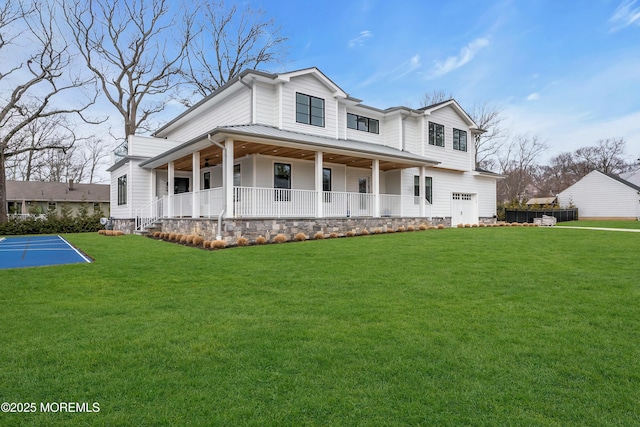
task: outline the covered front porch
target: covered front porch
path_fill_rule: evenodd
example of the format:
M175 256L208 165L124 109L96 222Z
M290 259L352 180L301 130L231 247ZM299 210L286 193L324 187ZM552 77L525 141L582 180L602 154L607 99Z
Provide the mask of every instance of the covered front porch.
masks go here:
M416 155L385 146L304 135L261 126L221 128L197 140L180 146L170 152L144 162L140 165L152 171L152 201L136 211L136 228L140 230L161 218L214 218L218 219L257 218L355 218L402 217L431 218L431 205L424 199L426 168L437 163ZM418 184L403 192L400 184L401 170L415 167Z

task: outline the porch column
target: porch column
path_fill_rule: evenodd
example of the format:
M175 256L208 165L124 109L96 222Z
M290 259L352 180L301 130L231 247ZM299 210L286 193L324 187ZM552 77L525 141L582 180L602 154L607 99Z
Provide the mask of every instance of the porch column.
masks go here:
M419 213L420 217L425 217L425 203L426 195L425 178L426 174L425 167L421 166L419 169L420 173L419 174Z
M169 162L168 165L168 210L167 215L170 219L174 216L173 207L173 201L175 174L175 166L174 162Z
M315 157L315 179L316 201L316 217L321 219L324 215L323 214L323 152L317 151Z
M200 152L194 152L192 155L192 197L192 218L200 218Z
M374 206L373 217L380 217L380 204L379 183L380 185L379 178L379 160L375 159L372 162L372 191L374 199Z
M223 183L225 203L226 212L225 214L225 218L234 218L234 190L233 186L234 154L234 140L228 137L225 141L225 146L223 152Z

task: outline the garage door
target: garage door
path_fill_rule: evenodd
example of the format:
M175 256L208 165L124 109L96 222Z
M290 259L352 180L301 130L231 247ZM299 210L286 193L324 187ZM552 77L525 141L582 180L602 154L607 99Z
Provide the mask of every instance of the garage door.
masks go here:
M452 193L452 226L462 223L463 224L474 224L478 223L478 219L476 209L476 205L475 201L476 195L469 193Z

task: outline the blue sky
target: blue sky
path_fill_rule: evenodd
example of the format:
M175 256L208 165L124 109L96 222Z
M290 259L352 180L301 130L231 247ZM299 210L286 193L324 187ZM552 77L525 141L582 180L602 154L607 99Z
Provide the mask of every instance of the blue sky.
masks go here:
M261 8L282 27L282 34L290 38L287 61L266 71L287 71L316 66L351 96L362 99L365 104L380 108L402 105L418 108L424 94L436 90L451 94L469 111L475 103L489 102L501 110L504 120L512 135L520 134L539 135L550 147L542 162L557 154L597 143L600 138L625 137L629 160L640 158L640 0L454 0L450 1L406 0L395 2L384 0L327 1L317 2L250 0L252 8Z

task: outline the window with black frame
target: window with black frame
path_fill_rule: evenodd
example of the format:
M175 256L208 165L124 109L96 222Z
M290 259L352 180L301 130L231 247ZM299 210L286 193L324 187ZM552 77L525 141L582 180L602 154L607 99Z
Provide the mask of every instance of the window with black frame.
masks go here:
M275 201L291 201L291 164L278 163L274 163L274 181L275 197Z
M319 98L299 93L296 93L296 122L315 126L324 127L324 99Z
M467 151L467 132L462 130L457 129L453 129L453 150Z
M331 202L331 196L330 192L332 191L332 176L331 178L332 170L329 168L323 168L323 186L324 198L324 202L329 203Z
M428 141L429 145L433 145L441 147L444 147L445 144L444 139L444 126L440 124L432 122L429 122L428 127L429 134L428 137Z
M117 186L117 201L118 205L123 205L127 204L127 177L128 176L124 175L120 177L118 177Z
M428 203L432 204L432 192L433 190L432 177L425 177L425 198ZM419 176L415 175L414 178L414 196L415 204L419 203L420 188L419 187Z

